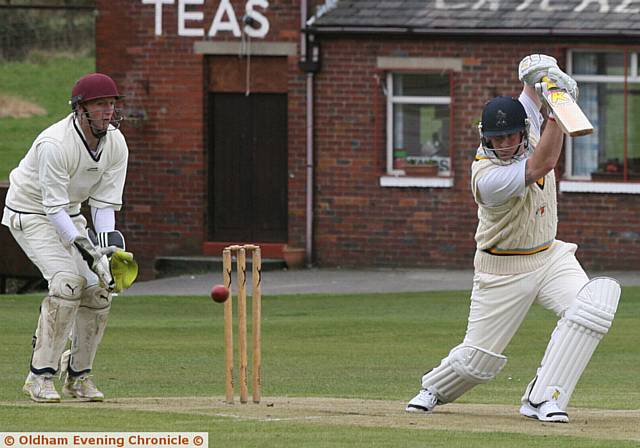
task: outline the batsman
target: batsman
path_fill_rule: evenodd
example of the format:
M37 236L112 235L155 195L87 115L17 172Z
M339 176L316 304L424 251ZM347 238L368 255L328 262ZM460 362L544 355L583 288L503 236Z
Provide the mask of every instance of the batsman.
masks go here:
M41 132L17 167L10 174L10 186L7 194L2 220L24 252L39 269L48 283L48 293L42 302L33 342L33 350L29 372L22 390L37 402L60 402L60 396L54 385L54 377L58 372L64 381L63 392L69 396L89 401L103 401L104 395L94 384L90 375L97 349L105 331L113 293L129 287L137 275L137 266L131 253L125 251L124 237L115 228L115 212L121 209L128 159L128 147L122 134L118 129L121 118L115 104L121 97L113 80L108 75L93 73L80 78L73 87L70 102L73 110L68 116ZM87 200L90 207L93 229L87 229L87 221L81 213L81 204ZM64 352L70 338L70 349Z
M478 225L475 237L477 247L474 260L474 275L467 329L462 343L452 349L440 364L422 376L420 392L406 405L407 412L430 413L437 406L452 402L471 389L496 377L508 361L503 352L519 327L533 303L538 303L559 317L540 365L521 398L520 415L546 422L569 422L567 407L577 383L598 345L611 326L620 296L620 286L616 280L606 277L589 279L575 256L577 245L556 239L557 215L556 179L554 173L563 146L563 133L545 101L543 76L576 99L578 91L575 81L561 70L552 56L533 54L524 58L519 64L519 79L525 84L518 99L502 96L494 98L485 105L479 129L481 142L471 169L471 190L478 207Z

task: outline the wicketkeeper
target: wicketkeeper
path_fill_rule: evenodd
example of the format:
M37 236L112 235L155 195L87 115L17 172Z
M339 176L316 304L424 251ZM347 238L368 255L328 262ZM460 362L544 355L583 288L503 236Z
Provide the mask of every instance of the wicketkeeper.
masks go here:
M89 377L98 346L104 334L113 294L131 285L138 270L131 253L125 252L124 237L115 228L115 211L120 210L128 160L128 150L124 137L118 129L121 117L115 105L121 97L113 80L108 75L93 73L80 78L72 89L71 101L72 113L43 131L35 140L26 155L10 175L10 187L7 194L2 223L9 228L16 241L48 282L48 294L42 302L36 331L33 337L33 352L29 371L23 389L35 402L60 402L60 397L52 381L56 372L65 372L63 391L72 397L101 402L105 397ZM80 212L81 204L87 200L91 210L93 229L90 236L86 220ZM70 336L70 350L62 356Z
M422 376L422 389L407 405L407 412L429 413L438 405L452 402L476 385L491 381L508 362L503 352L535 301L560 317L548 345L542 363L522 396L520 414L546 422L568 422L567 406L576 385L600 341L611 326L620 296L620 285L613 279L605 277L589 279L575 256L577 245L556 240L557 212L555 168L562 150L563 133L552 115L544 119L541 111L543 104L534 87L545 75L576 98L577 90L576 82L559 69L555 59L545 55L534 54L524 58L519 65L519 79L525 83L519 98L497 97L486 103L479 128L481 143L472 166L471 189L478 208L479 222L475 236L477 247L474 262L475 272L466 335L461 344L453 348L440 364Z

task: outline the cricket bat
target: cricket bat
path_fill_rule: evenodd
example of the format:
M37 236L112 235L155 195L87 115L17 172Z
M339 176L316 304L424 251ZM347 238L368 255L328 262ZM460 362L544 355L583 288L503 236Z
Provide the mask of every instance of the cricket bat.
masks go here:
M563 132L573 137L578 136L591 134L595 130L589 120L573 98L566 91L558 86L545 76L541 80L547 84L547 91L543 93L545 99L555 116L557 122L560 126Z

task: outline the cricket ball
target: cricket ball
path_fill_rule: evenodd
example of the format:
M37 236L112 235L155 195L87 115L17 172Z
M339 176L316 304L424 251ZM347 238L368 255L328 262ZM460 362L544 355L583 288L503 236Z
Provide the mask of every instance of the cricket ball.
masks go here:
M223 285L219 284L214 286L213 287L210 294L213 301L220 303L222 303L226 301L229 296L229 290Z

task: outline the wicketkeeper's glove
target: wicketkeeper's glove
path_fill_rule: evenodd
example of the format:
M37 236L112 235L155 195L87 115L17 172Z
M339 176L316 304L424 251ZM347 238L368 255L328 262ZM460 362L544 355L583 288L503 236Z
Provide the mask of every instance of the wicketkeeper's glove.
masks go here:
M112 292L115 286L115 282L111 273L108 256L114 253L117 248L113 246L105 248L100 247L93 244L88 237L80 235L75 238L73 243L80 253L83 258L90 268L98 277L102 287Z
M124 237L121 232L115 230L108 232L101 232L96 235L90 234L98 245L104 249L113 248L113 252L109 255L109 266L114 282L114 286L113 291L118 293L131 286L137 277L138 273L138 266L132 253L124 251L126 247Z
M96 235L92 235L90 232L90 237L96 236L95 237L94 243L98 245L103 248L107 248L113 246L126 251L126 247L124 237L120 231L115 230L113 231L105 232L101 232Z
M114 292L119 292L130 287L138 276L138 266L132 253L121 250L117 250L110 256L110 269L115 283Z

